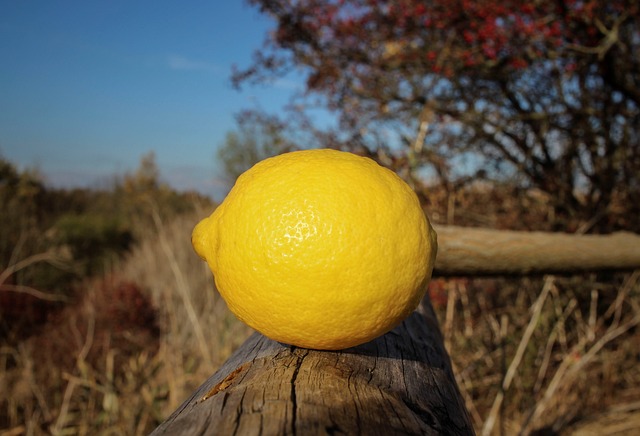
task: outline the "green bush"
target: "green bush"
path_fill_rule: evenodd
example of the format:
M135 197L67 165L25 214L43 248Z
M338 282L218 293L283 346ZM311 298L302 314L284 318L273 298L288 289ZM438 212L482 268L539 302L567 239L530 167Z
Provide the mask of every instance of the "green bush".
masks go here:
M104 265L115 259L129 249L133 241L131 229L120 218L99 214L90 214L66 214L61 216L54 225L54 238L56 243L68 247L74 259L78 264L82 275L91 275L97 273L104 272Z

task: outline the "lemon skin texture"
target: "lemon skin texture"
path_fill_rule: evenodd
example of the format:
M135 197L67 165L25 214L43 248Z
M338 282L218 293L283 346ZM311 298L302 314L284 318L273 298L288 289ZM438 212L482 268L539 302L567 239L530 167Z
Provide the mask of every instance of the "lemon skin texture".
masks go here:
M193 231L192 242L197 253L206 260L214 275L216 286L231 311L242 321L273 340L300 347L329 350L349 348L371 340L394 328L417 307L424 294L431 275L437 248L436 235L411 188L393 172L370 159L337 150L321 149L291 152L261 161L239 177L229 194L210 216L199 223Z

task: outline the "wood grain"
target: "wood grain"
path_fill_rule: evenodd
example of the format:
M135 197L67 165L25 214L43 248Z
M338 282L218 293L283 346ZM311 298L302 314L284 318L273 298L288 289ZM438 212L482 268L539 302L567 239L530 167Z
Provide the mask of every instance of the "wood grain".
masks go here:
M394 330L367 344L341 351L330 352L298 348L275 342L257 334L252 335L233 356L162 424L154 431L152 435L314 435L473 435L472 426L454 378L435 315L426 297L419 309Z
M442 276L515 275L561 273L575 273L604 270L630 270L640 268L640 235L627 232L620 232L609 235L578 235L559 233L510 231L450 226L440 226L436 228L438 236L438 253L433 275Z

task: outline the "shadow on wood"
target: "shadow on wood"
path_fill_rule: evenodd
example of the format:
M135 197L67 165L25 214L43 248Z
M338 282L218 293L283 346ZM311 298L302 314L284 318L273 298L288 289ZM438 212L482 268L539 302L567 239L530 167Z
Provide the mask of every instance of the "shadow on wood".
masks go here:
M335 352L304 349L281 344L258 334L251 336L233 356L164 422L151 434L156 436L180 434L195 435L259 435L361 434L366 435L473 435L471 422L456 384L435 315L429 301L425 298L418 310L394 330L375 340L357 347Z

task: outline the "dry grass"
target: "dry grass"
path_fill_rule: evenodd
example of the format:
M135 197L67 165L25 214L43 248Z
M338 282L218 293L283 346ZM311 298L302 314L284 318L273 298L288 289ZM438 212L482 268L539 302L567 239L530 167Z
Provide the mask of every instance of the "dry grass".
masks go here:
M194 253L190 243L190 231L200 217L209 212L203 212L166 223L155 213L155 228L148 229L149 235L109 277L86 284L83 298L55 315L38 334L16 345L3 345L0 354L0 435L81 434L145 435L167 416L200 384L214 372L250 333L249 329L235 320L215 290L211 274L206 265Z
M449 299L440 311L445 339L453 361L458 382L472 416L478 434L531 434L545 430L549 434L570 433L595 417L616 414L616 426L620 429L627 425L637 430L640 390L639 344L640 305L637 300L640 293L640 271L618 278L618 285L599 283L594 280L575 279L547 276L541 282L526 280L512 283L494 280L457 280L447 282Z
M154 226L122 265L114 267L110 277L86 285L84 298L55 315L40 333L20 343L4 343L0 348L0 435L79 434L146 434L165 418L243 342L251 331L232 318L221 298L213 290L213 280L207 266L192 251L189 234L198 219L211 211L200 211L194 215L163 223L159 214L152 213ZM532 434L545 428L551 433L582 434L629 434L638 428L640 408L640 330L640 272L624 275L576 278L437 280L430 287L460 387L466 400L478 434Z
M123 274L131 280L143 285L158 310L162 331L167 332L161 336L160 353L167 372L169 398L166 410L173 410L223 362L250 334L250 330L232 316L221 297L214 290L213 278L207 265L195 253L190 242L191 232L197 221L211 211L202 211L192 216L179 218L165 226L156 214L154 235L138 246L123 269Z

